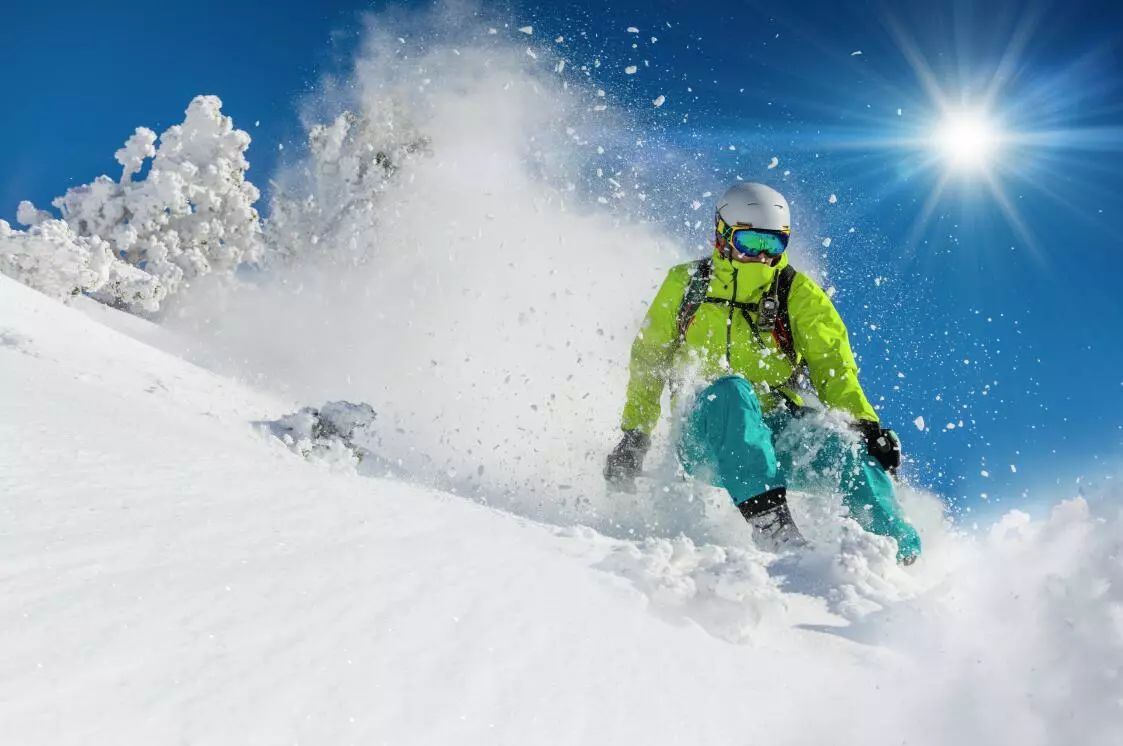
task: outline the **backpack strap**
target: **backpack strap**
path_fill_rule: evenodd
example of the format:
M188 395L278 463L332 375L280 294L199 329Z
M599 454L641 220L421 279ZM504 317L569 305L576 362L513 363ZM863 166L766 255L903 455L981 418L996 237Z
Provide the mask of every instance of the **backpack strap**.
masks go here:
M790 264L782 269L777 278L777 288L779 307L776 326L773 333L781 349L795 367L799 365L799 355L794 346L794 341L791 330L791 322L789 312L789 299L792 286L798 273Z
M678 343L681 344L685 339L686 329L700 306L706 299L713 268L713 262L711 257L696 261L694 270L681 302L677 317L678 327Z

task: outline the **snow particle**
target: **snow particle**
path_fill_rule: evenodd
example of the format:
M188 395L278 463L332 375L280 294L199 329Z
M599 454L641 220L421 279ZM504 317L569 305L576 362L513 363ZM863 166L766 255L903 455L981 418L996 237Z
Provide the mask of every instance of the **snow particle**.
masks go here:
M518 30L523 33L529 35L533 35L533 27L528 25L529 26L520 27Z
M855 56L859 56L863 54L862 50L854 50L856 51L852 52L850 56L854 57Z
M767 167L769 169L773 169L777 167L779 163L779 157L773 156L770 161Z
M625 73L629 75L633 75L637 73L638 67L635 65L630 65L624 68Z
M925 421L923 416L919 416L914 419L913 423L919 431L923 431L925 428Z
M639 29L637 27L631 26L627 28L627 32L630 33L637 34L639 33Z
M654 99L653 104L656 108L661 107L665 102L667 98L663 95L659 95Z
M829 204L836 204L838 200L836 194L832 193L831 195L830 193L828 200Z
M823 239L822 244L824 248L829 248L833 240L829 237L827 237Z

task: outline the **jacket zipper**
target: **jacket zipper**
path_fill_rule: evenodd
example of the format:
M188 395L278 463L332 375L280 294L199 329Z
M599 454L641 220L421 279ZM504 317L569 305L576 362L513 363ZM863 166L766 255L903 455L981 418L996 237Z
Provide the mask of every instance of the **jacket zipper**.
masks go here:
M727 370L732 371L731 354L732 330L734 314L736 310L737 294L737 285L738 271L735 267L733 270L733 284L732 295L727 323L727 339L726 354Z

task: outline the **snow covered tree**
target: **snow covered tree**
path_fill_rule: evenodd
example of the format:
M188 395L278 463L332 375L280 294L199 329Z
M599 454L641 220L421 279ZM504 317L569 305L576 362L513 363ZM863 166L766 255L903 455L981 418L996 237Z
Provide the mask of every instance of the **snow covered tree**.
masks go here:
M429 141L411 122L400 103L388 101L368 113L343 112L330 124L314 125L308 135L308 157L304 167L281 182L272 203L268 227L270 243L279 258L288 259L313 251L317 245L348 246L350 235L365 233L372 223L375 206L403 163L411 157L428 152Z
M244 175L249 167L245 154L251 140L246 132L235 129L231 118L221 113L222 102L216 96L198 96L189 104L184 122L165 131L158 139L153 131L140 126L115 156L123 171L119 182L102 175L89 184L70 189L51 203L60 210L66 231L48 213L27 202L21 203L16 219L32 228L25 234L7 228L6 245L19 248L21 259L0 260L0 268L20 279L35 277L31 284L57 295L60 287L75 279L74 289L84 291L104 301L135 310L155 311L166 296L174 294L187 282L211 273L232 274L240 264L257 262L262 254L261 225L254 205L261 193ZM63 266L57 271L43 272L42 263L50 261L48 247L54 247ZM99 258L104 245L115 261L104 262ZM150 158L150 169L142 179L137 178Z
M157 278L114 258L109 243L96 236L84 237L76 235L66 222L47 217L41 212L29 214L21 203L20 221L32 226L27 232L15 230L5 221L0 220L0 272L58 300L64 300L83 292L108 299L132 309L156 311L167 292Z

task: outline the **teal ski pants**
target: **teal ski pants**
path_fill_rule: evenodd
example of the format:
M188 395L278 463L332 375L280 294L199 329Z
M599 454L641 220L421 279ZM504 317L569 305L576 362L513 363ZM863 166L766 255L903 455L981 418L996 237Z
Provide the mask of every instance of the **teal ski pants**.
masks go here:
M839 490L848 513L866 530L898 540L898 559L921 554L920 539L912 525L904 518L890 476L880 464L868 456L863 443L851 441L808 416L797 417L782 409L762 415L761 405L749 382L740 376L726 376L716 380L698 394L684 424L679 443L679 458L688 474L703 477L716 486L726 489L737 506L773 488L784 487L802 491Z

